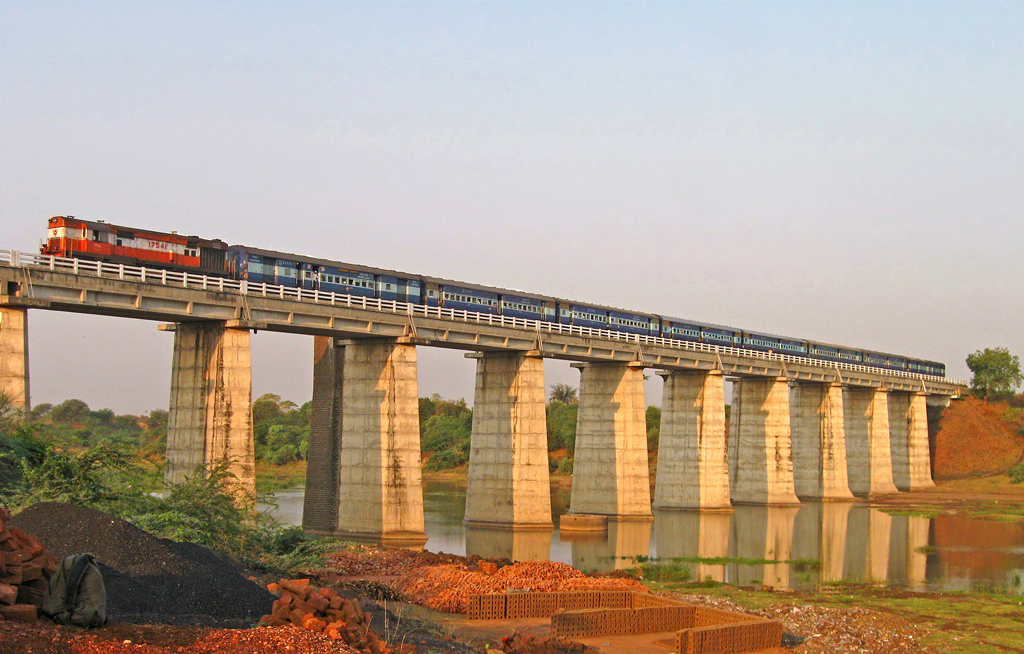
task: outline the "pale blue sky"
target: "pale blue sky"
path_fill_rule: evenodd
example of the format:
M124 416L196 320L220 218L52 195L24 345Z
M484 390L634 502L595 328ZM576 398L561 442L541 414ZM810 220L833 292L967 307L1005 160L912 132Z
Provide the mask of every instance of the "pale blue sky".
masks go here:
M20 3L0 2L0 248L34 249L50 215L66 214L531 291L945 361L952 376L967 378L964 356L983 346L1006 346L1021 354L1024 287L1024 2L411 3ZM80 396L95 407L142 411L167 403L171 338L147 324L33 311L31 344L34 403ZM301 402L310 390L309 339L260 333L254 340L255 393L272 391ZM421 391L472 398L472 365L456 353L422 349ZM576 372L556 363L548 380L576 383ZM648 385L656 402L660 380Z

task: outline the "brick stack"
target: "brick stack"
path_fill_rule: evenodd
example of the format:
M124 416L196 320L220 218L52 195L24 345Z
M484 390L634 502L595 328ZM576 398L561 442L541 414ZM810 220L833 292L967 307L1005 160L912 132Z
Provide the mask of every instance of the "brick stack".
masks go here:
M16 528L7 528L6 523L11 517L9 512L0 507L0 619L35 622L50 576L57 570L57 562L44 547L39 539Z
M274 602L272 614L263 616L259 624L266 626L282 626L290 624L324 634L333 639L340 640L364 654L414 654L417 650L409 645L390 648L377 634L370 630L371 614L362 611L358 603L341 597L329 588L317 588L311 585L308 579L289 580L282 579L275 583L268 584L267 588L271 593L281 596Z

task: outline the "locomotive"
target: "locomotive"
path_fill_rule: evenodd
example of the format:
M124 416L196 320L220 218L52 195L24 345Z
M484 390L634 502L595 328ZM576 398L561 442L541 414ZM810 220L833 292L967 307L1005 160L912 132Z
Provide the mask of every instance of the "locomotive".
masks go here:
M461 310L758 351L792 355L832 362L864 365L877 368L944 377L946 367L942 363L757 332L655 314L635 313L594 304L584 304L564 299L279 252L196 237L80 220L68 215L49 218L48 237L40 251L45 255L81 258L222 276L251 283L276 285Z

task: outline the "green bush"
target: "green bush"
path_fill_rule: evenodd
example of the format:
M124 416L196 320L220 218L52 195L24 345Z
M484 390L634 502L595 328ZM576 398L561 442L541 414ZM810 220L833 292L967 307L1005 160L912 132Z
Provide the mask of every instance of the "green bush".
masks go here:
M471 431L471 422L468 422L465 416L433 415L426 420L422 427L421 450L425 452L435 452L457 448L470 439Z
M1012 483L1017 484L1024 482L1024 461L1009 468L1007 472L1011 479Z
M469 459L468 454L460 449L455 451L450 449L435 452L429 457L423 467L429 471L436 471L444 469L452 469L467 464Z
M256 512L257 497L233 495L234 479L224 464L215 466L205 474L201 468L183 482L169 487L166 498L151 496L139 480L145 475L138 456L132 451L108 443L81 449L66 448L38 437L33 424L25 426L4 418L4 406L0 400L0 504L15 512L37 502L50 501L88 506L125 519L156 536L195 543L232 557L255 569L293 575L304 569L324 565L322 554L339 546L336 542L307 535L297 528L282 528L269 514Z
M107 443L76 451L64 450L45 446L40 457L22 459L20 481L9 491L8 500L12 506L24 507L36 502L47 501L81 504L117 514L146 498L142 481L144 474L133 452Z
M568 404L556 401L552 401L547 405L546 410L548 441L548 450L554 450L565 448L569 451L570 455L574 453L578 408L578 404Z

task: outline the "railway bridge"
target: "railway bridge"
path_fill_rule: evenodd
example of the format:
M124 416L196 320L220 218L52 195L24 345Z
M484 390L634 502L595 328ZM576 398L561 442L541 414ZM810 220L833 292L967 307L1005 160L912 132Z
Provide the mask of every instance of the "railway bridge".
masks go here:
M255 487L249 342L251 333L262 330L312 335L313 405L303 523L306 530L354 538L408 543L425 542L418 416L417 347L457 348L476 360L476 380L465 522L473 527L552 530L546 437L543 358L569 359L580 371L578 431L567 529L593 515L620 522L651 520L652 508L727 511L735 504L796 505L803 499L841 501L932 486L926 406L946 403L966 390L963 381L820 360L361 297L274 286L178 272L6 251L0 253L0 391L22 407L29 407L28 311L55 310L152 320L174 335L165 479L174 483L199 467L225 459L244 489ZM661 437L653 498L649 485L643 376L651 368L664 378ZM734 382L730 421L725 418L725 381Z

